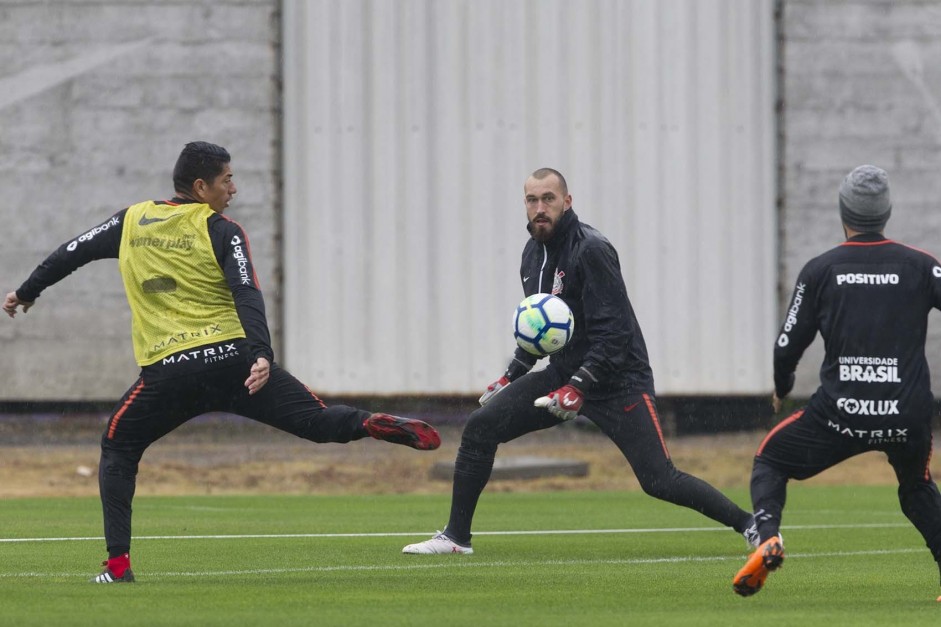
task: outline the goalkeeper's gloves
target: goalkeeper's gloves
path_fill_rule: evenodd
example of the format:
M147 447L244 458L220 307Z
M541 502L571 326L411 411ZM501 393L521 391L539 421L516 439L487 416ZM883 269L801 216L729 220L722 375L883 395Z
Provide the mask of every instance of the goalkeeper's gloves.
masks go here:
M571 384L568 384L542 397L536 399L534 403L534 407L544 407L552 414L562 420L571 420L577 417L584 401L584 395L580 390Z
M479 403L482 407L493 398L498 393L511 383L508 377L504 375L499 379L488 386L486 391L479 399Z
M488 386L486 391L479 399L479 403L482 407L491 400L498 393L512 382L529 372L533 364L523 361L518 358L514 358L510 363L503 375L499 379Z

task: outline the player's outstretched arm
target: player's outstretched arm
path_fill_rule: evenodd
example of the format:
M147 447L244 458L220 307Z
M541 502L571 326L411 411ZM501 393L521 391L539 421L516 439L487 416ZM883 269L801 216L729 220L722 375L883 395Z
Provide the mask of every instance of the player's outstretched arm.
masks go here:
M61 245L36 267L19 288L5 297L3 309L10 317L14 317L18 306L25 312L32 306L45 289L59 282L81 267L93 261L108 258L118 258L122 234L123 219L128 209L123 209L104 222L78 235L73 239ZM22 298L17 295L22 294Z
M31 308L35 301L24 301L19 298L15 291L7 294L4 301L3 310L9 317L14 318L17 312L18 307L22 308L23 313L25 313Z

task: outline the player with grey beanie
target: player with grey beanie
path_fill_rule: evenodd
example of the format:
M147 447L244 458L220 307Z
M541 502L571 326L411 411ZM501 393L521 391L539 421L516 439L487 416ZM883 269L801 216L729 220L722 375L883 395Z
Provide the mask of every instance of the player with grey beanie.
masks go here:
M810 259L799 272L774 348L772 409L777 413L793 389L797 367L818 334L824 338L823 359L819 369L820 385L802 409L788 409L792 416L777 423L760 444L755 455L750 482L752 509L755 513L759 545L733 579L733 591L744 597L760 592L771 573L780 569L785 559L785 544L779 533L790 479L806 480L857 455L877 451L884 454L898 481L897 497L903 514L918 530L941 572L941 493L929 469L935 408L926 353L929 313L941 307L941 274L938 261L930 254L885 237L882 230L891 213L887 172L869 164L856 167L841 183L839 197L845 241Z
M891 204L887 174L883 169L870 165L860 165L853 170L844 178L839 191L839 205L842 222L848 227L859 232L880 232L891 215Z

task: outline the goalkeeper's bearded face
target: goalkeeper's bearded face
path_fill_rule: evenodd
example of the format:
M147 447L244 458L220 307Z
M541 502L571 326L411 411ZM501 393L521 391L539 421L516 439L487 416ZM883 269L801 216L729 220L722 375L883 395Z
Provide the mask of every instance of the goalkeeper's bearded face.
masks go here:
M540 179L530 176L524 185L525 197L524 197L530 233L538 242L544 242L551 239L564 212L571 207L571 196L564 191L558 177L550 175Z

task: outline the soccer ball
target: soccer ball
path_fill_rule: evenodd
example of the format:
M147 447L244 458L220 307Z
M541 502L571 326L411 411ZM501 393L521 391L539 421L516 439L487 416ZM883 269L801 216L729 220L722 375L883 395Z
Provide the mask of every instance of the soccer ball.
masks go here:
M529 353L539 357L543 357L558 351L565 346L574 331L574 317L568 305L560 298L551 294L539 293L525 298L516 309L513 322L515 338L519 346Z

